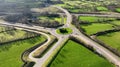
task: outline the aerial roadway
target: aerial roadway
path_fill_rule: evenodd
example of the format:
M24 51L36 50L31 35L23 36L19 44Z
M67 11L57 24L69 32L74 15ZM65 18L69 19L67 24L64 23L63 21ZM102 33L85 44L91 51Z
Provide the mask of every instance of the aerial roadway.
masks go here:
M94 41L90 38L85 35L74 26L71 24L72 20L72 15L65 9L61 7L56 6L52 6L50 7L54 7L64 12L67 17L66 24L62 27L64 28L68 28L72 29L73 32L72 33L67 35L63 35L56 33L56 29L51 28L47 28L36 26L30 26L25 24L15 23L17 24L12 24L8 22L4 21L1 20L0 23L2 25L15 26L13 27L19 28L30 31L38 33L43 35L47 37L47 42L43 44L44 45L38 47L38 48L34 50L29 54L28 58L31 59L32 62L36 62L35 63L34 67L44 67L44 63L50 58L56 49L57 48L63 45L65 41L66 42L69 38L70 36L71 38L71 36L77 39L85 44L93 47L96 51L98 53L105 57L105 58L117 66L120 67L120 58L113 53L109 51L109 50L102 46L98 43ZM38 58L33 57L33 54L38 51L41 50L42 47L47 46L48 46L48 45L51 41L51 39L49 35L46 33L49 33L57 38L59 40L53 45L55 46L53 46L49 49L50 50L46 52L42 57Z

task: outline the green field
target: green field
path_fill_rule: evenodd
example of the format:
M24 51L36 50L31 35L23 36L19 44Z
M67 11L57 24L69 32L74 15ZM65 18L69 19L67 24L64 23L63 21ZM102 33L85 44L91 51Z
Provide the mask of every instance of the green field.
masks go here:
M98 21L99 18L97 17L85 16L80 16L79 19L80 21L84 21L88 22L86 21L90 22L94 22Z
M98 11L108 11L108 9L106 7L100 6L96 8Z
M60 51L57 56L48 67L114 67L114 66L104 59L95 54L86 48L79 44L71 40L70 39Z
M62 17L53 17L43 16L39 16L38 18L39 20L44 22L47 21L52 22L56 21L60 23L64 23L64 18L62 22Z
M89 25L79 25L84 29L85 33L86 33L90 35L91 34L98 33L96 32L107 30L114 28L112 26L114 25L108 24L96 23L93 24Z
M116 12L119 12L120 14L120 8L116 8Z
M97 39L98 39L105 43L109 46L113 48L118 50L120 53L120 32L113 32L115 33L110 33L103 35L97 37Z
M110 23L112 23L118 25L120 25L120 21L119 20L117 21L117 20Z
M21 55L25 50L30 48L31 47L35 46L35 45L40 43L46 40L45 39L43 36L37 36L39 37L35 37L30 39L19 41L14 42L7 44L0 45L0 59L1 63L0 61L0 67L20 67L24 64L23 63L21 59Z
M108 18L100 17L88 16L79 16L78 20L79 18L79 21L92 22L104 21L111 20L115 20L115 18Z
M69 9L68 11L73 13L77 13L80 12L80 9Z

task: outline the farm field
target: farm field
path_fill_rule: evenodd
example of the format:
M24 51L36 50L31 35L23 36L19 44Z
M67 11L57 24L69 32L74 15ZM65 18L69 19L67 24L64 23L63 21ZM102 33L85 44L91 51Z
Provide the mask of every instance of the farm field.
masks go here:
M92 34L97 33L97 32L106 30L113 29L113 25L109 24L105 23L107 24L101 23L94 23L93 25L93 23L89 25L79 25L83 28L81 29L84 29L85 33L89 35Z
M102 21L100 22L104 21L113 20L117 20L114 18L110 18L100 17L88 16L80 16L78 17L79 21L90 22L95 22Z
M20 67L24 64L23 63L21 59L21 55L23 52L31 47L35 46L35 45L43 42L44 40L45 42L45 38L43 36L40 36L36 37L24 40L14 42L7 44L0 45L0 57L3 57L1 58L0 59L2 62L0 62L0 67L9 67L7 66L12 67Z
M106 44L111 47L115 49L120 52L120 41L119 43L120 37L120 32L115 32L113 33L109 33L104 35L98 36L97 35L97 39L98 39Z
M57 56L51 63L48 67L79 67L77 66L82 67L114 67L114 65L113 65L104 59L95 54L86 48L79 44L71 40L70 39L60 51Z
M96 8L98 11L108 11L108 8L101 6L100 6Z
M111 29L115 28L115 25L114 24L118 25L119 24L119 20L118 20L115 18L109 18L101 17L87 16L82 16L78 17L79 22L81 22L80 25L84 32L89 35L96 33L100 31L110 30ZM111 23L112 23L112 24L111 25Z
M116 12L120 13L120 8L116 8Z

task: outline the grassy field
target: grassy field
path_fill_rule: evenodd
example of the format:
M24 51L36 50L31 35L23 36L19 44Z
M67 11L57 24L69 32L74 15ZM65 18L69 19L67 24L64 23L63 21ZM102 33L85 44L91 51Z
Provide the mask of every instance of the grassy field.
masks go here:
M57 56L48 67L114 67L114 66L104 59L95 54L86 48L79 44L73 41L69 40L65 45L60 51Z
M69 9L68 11L73 13L77 13L80 12L80 9Z
M109 33L105 35L98 36L97 38L108 45L109 46L113 48L118 50L120 53L120 32L115 32L113 33Z
M96 33L100 31L108 30L114 28L112 26L114 25L108 24L104 24L100 23L102 24L98 23L93 23L95 24L87 25L80 25L85 31L88 35Z
M92 22L104 21L111 20L115 20L115 18L108 18L100 17L88 16L79 16L78 20L79 18L79 21Z
M21 59L21 54L27 49L33 46L34 46L39 43L43 42L45 39L43 36L40 36L33 38L21 41L13 42L8 44L0 45L0 61L3 61L1 62L0 63L0 67L21 67L23 63Z
M81 16L80 15L79 20L83 21L94 22L98 20L100 18L96 17L86 16Z
M41 20L39 21L45 21L49 20L49 22L53 22L56 21L60 23L62 23L62 18L60 17L49 17L45 16L41 16L37 18Z
M106 7L100 6L96 8L98 11L108 11L108 9Z
M116 8L116 12L119 12L120 14L120 8Z
M119 20L117 21L117 20L110 23L112 23L118 25L120 25L120 21Z

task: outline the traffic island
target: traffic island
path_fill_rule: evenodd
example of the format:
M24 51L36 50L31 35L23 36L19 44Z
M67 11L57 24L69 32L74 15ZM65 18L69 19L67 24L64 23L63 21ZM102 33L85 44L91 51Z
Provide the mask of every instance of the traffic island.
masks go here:
M59 28L61 29L57 29L56 32L59 34L68 35L66 34L71 34L72 33L72 29L68 28Z

